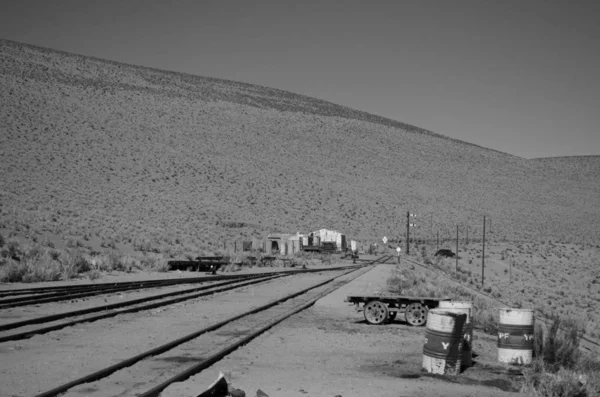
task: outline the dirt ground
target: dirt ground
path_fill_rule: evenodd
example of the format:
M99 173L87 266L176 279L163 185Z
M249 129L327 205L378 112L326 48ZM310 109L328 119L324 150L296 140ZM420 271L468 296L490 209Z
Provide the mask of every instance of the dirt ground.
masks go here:
M247 396L254 397L259 389L272 397L321 396L365 397L370 396L388 397L443 396L465 396L489 397L518 395L520 378L516 375L508 375L508 368L496 362L496 337L475 332L474 340L475 365L456 377L431 376L421 370L425 327L412 327L398 319L392 324L377 326L368 325L360 313L355 312L352 306L344 302L345 295L366 293L373 294L385 292L387 279L394 265L379 265L366 274L320 300L311 308L285 321L208 369L184 382L173 384L162 392L163 397L196 396L217 378L222 371L233 387L244 390Z
M84 323L27 339L0 344L0 396L30 396L83 376L197 330L276 299L342 273L338 271L296 275L230 291L141 312L123 315L90 323ZM103 387L101 395L117 395L123 390L149 389L153 384L139 383L134 379L129 379L118 385ZM79 395L88 395L86 387L81 387Z

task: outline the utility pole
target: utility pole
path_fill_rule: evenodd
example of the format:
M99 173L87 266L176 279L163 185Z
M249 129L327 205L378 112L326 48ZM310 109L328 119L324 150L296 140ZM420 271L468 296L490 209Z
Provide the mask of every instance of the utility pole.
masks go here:
M430 234L428 235L431 235L433 231L433 213L431 213L430 220Z
M407 232L406 251L407 256L409 253L409 241L410 231L410 227L415 227L418 225L414 224L411 224L410 221L410 217L416 217L416 214L410 214L410 211L407 211Z
M511 259L510 258L509 265L509 284L512 284L512 264L513 260Z
M469 243L469 234L468 236L469 228L467 224L466 231L466 243L467 247Z
M437 234L437 240L436 251L439 250L439 229L438 227Z
M483 246L482 253L482 288L484 284L484 278L485 258L485 241L486 221L486 217L484 214L483 231L483 238L482 242Z
M406 245L406 255L409 255L409 248L410 230L410 211L407 211L407 222Z
M459 244L459 227L457 224L456 229L456 261L455 270L457 274L458 272L458 262Z

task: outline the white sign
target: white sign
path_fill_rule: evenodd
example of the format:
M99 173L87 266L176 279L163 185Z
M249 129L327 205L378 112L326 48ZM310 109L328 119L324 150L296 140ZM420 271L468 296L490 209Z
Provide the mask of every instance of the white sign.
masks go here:
M399 254L401 252L401 248L399 247L397 247L396 250Z
M388 240L386 236L385 235L382 239L383 243L386 244Z

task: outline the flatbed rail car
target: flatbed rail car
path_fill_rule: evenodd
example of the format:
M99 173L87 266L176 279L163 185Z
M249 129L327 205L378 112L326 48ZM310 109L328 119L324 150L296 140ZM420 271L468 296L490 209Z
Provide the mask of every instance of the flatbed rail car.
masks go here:
M451 300L447 298L415 297L410 296L388 295L349 295L344 301L354 304L358 312L363 311L365 319L369 324L381 324L388 321L393 321L396 317L397 313L404 313L406 322L414 326L421 326L426 323L428 310L439 306L440 301Z
M182 270L210 272L210 273L215 274L221 266L229 264L222 256L201 257L199 256L193 261L168 261L167 263L169 270Z

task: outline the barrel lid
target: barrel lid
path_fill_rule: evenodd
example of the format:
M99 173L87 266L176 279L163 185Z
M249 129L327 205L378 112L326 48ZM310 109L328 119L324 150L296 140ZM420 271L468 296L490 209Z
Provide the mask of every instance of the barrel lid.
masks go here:
M439 315L446 315L450 317L456 318L462 316L466 316L466 314L462 313L457 313L448 311L442 308L435 308L437 309L433 309L429 310L429 313Z

